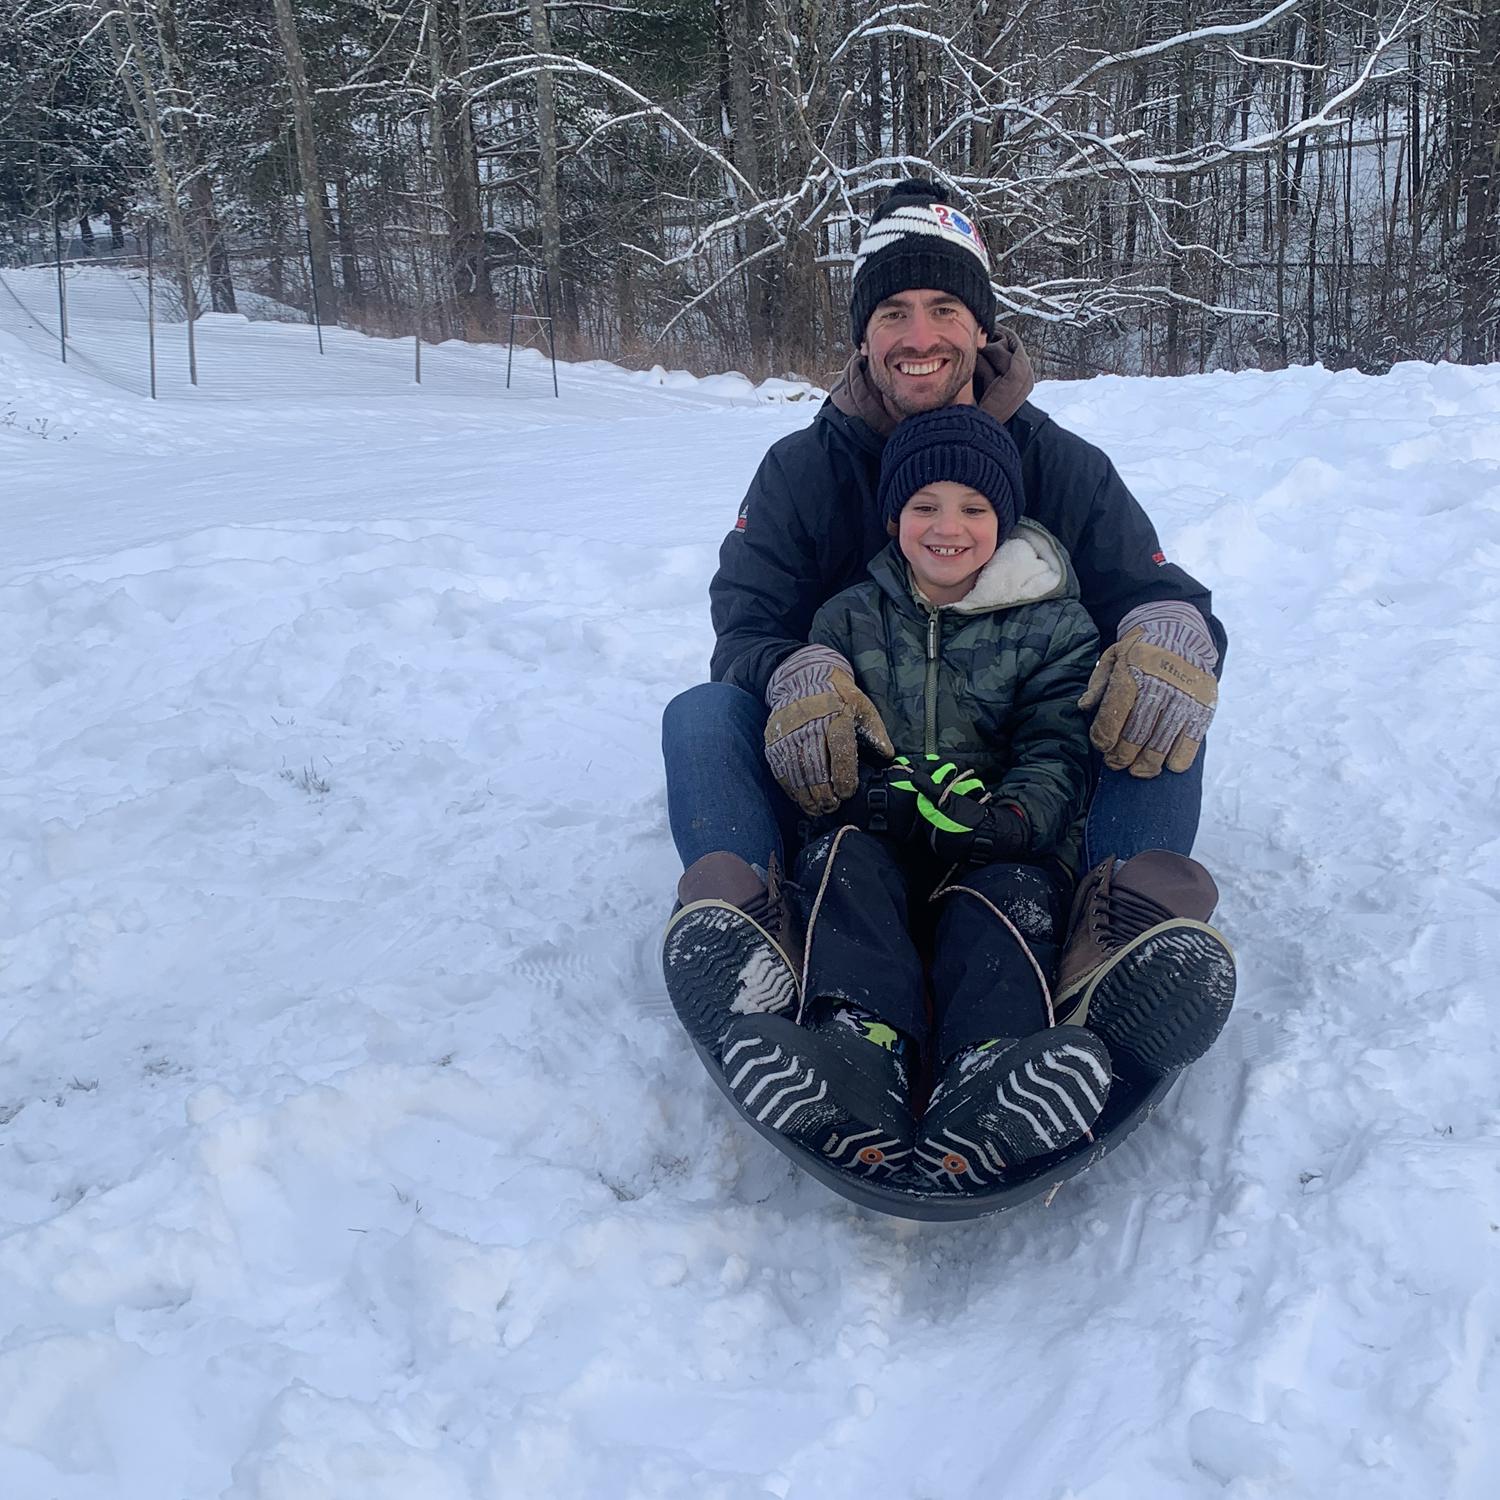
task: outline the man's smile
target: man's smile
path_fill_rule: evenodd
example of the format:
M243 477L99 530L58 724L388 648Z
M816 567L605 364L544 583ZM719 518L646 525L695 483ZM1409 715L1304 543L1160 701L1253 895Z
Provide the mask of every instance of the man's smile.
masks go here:
M894 362L896 370L905 376L922 377L939 371L947 361L943 356L921 360L902 359Z

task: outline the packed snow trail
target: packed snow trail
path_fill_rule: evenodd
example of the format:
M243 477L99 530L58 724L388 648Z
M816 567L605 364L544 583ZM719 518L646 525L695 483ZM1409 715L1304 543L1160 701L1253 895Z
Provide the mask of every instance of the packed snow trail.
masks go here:
M259 404L138 402L0 339L0 1277L0 1494L20 1500L654 1500L1238 1497L1487 1498L1500 1454L1492 1418L1500 1397L1500 1054L1490 1009L1500 887L1495 634L1500 624L1500 369L1402 366L1380 379L1315 371L1043 386L1037 404L1106 448L1156 518L1170 554L1210 583L1232 637L1198 850L1224 891L1219 918L1241 959L1240 999L1222 1041L1120 1152L1040 1206L967 1226L919 1226L863 1214L804 1178L731 1116L665 1006L656 951L678 866L665 829L658 713L707 663L706 583L749 474L771 440L811 419L806 391L568 366L556 403L539 359L507 396L499 350L467 350L472 390L386 394L401 353L342 333L368 386Z

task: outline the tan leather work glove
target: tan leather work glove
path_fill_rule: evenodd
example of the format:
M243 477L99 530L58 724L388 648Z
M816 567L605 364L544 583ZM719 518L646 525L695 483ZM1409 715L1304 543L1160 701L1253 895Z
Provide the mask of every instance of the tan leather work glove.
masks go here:
M1182 601L1160 601L1139 606L1121 619L1118 642L1103 653L1078 704L1085 709L1098 708L1089 732L1091 743L1103 754L1105 765L1143 779L1157 776L1163 767L1179 773L1193 765L1217 703L1217 683L1211 671L1219 655L1200 612Z
M776 780L807 816L831 813L857 790L861 740L886 760L896 753L876 708L854 682L852 667L842 655L828 646L810 645L797 650L779 666L767 685L766 700L771 711L765 732L766 758Z

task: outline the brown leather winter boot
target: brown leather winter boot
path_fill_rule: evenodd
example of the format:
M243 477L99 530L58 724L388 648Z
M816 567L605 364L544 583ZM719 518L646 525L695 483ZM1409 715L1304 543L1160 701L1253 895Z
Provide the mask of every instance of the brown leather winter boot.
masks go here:
M1225 1023L1235 994L1235 962L1227 942L1208 922L1219 897L1213 878L1196 860L1165 850L1148 850L1122 863L1109 857L1085 876L1074 899L1069 932L1053 1000L1056 1024L1084 1025L1105 1039L1113 1057L1145 1071L1162 1074L1185 1066L1206 1052Z
M701 857L685 871L678 884L679 908L668 923L663 946L663 972L673 1005L694 1042L714 1052L727 1024L735 1015L794 1015L798 1005L803 954L802 924L773 855L764 878L743 858L722 850Z

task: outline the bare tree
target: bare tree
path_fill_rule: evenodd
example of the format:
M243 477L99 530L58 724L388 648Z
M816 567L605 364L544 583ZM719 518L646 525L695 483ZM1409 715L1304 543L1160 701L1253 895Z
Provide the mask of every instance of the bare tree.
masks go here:
M1475 0L1472 25L1474 51L1468 100L1467 137L1461 180L1464 226L1461 256L1462 298L1461 359L1478 362L1496 349L1496 322L1500 315L1500 172L1500 0Z
M1495 0L1005 0L489 0L341 0L333 11L272 0L284 45L271 54L227 0L88 0L95 24L54 48L47 29L76 14L50 0L9 0L26 41L0 51L0 109L17 120L0 138L8 194L88 221L101 196L178 216L172 234L214 285L214 198L264 249L238 273L295 301L301 194L325 301L338 255L346 311L371 331L482 335L495 327L492 267L515 260L547 268L577 351L827 374L844 355L851 255L874 204L904 175L931 175L982 226L1002 305L1048 372L1205 368L1309 358L1379 370L1400 357L1486 358L1496 353L1500 210ZM50 102L94 68L128 115L129 185Z
M450 275L453 293L467 336L488 336L495 331L495 310L481 210L477 159L467 78L469 65L467 27L459 0L426 0L424 22L429 72L430 148L438 169L449 228Z
M100 27L108 43L120 85L149 150L162 210L167 218L185 313L191 320L197 312L189 236L179 197L180 178L173 162L154 79L133 13L107 0L98 0Z
M237 311L231 268L214 202L211 164L205 149L197 101L191 88L179 33L176 0L152 0L160 75L153 92L161 103L157 122L166 126L176 140L182 173L180 187L185 192L208 269L211 304L215 312ZM122 0L121 10L136 42L135 65L144 72L148 65L128 0Z
M305 59L290 0L272 0L292 102L294 130L313 273L320 291L320 310L326 321L337 322L339 314L337 290L333 275L328 226L313 118L312 95L308 85Z

